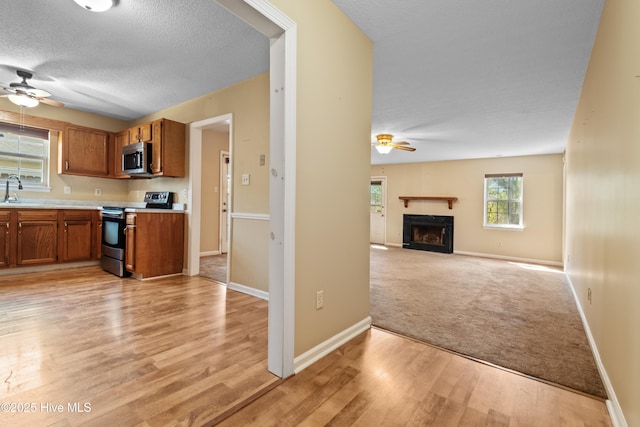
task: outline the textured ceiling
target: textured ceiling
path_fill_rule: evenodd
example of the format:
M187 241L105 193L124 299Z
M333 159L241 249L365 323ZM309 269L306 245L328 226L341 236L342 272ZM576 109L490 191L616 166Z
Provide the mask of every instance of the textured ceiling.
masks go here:
M556 153L563 151L576 106L604 0L332 0L374 41L374 95L372 134L390 133L418 148L414 153L395 151L383 157L372 149L372 164ZM3 3L0 31L0 85L18 81L15 68L34 71L33 86L46 90L68 107L131 120L269 71L268 40L212 0L159 1L155 0L119 0L117 6L104 14L85 11L71 0L22 0Z
M0 32L0 84L5 85L18 80L14 69L19 68L34 71L31 86L49 91L54 99L62 102L68 107L97 113L126 120L135 119L268 71L269 67L269 40L212 0L159 1L155 0L119 0L117 6L104 13L89 12L76 5L73 0L21 0L3 2Z

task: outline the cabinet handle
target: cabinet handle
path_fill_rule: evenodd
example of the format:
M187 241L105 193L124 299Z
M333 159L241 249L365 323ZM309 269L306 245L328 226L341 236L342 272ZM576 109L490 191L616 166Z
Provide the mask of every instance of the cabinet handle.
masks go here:
M64 229L65 234L67 232L68 224L65 220L64 224L65 230Z
M20 223L22 222L18 223L18 229L19 227L18 233L20 234L22 230L22 223Z
M65 170L68 170L69 168L69 164L68 160L65 160Z
M6 234L9 234L10 228L10 224L8 221L6 224Z

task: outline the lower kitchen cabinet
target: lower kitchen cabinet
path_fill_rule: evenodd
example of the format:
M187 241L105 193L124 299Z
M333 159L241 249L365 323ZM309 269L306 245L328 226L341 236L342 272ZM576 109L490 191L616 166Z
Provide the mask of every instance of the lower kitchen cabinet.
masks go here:
M126 268L138 279L182 273L184 248L184 213L168 213L137 212L126 214Z
M14 208L0 210L0 268L6 268L66 262L73 262L98 260L100 256L101 223L98 210L92 210L24 209Z
M94 240L93 235L94 219L91 211L86 210L66 210L60 212L62 227L60 227L61 234L60 237L61 244L60 249L60 259L62 262L75 261L86 261L94 259Z
M35 210L31 211L17 211L17 251L16 262L17 266L26 265L39 264L57 262L57 234L58 220L57 211L53 210Z
M9 257L11 245L10 244L11 218L11 211L0 211L0 267L5 267L9 266L10 262Z

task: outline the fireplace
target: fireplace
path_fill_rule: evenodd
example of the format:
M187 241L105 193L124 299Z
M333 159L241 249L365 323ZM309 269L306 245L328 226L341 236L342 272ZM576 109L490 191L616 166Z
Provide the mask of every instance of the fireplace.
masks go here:
M454 216L416 215L404 214L403 217L403 248L413 249L446 253L453 253L453 236Z

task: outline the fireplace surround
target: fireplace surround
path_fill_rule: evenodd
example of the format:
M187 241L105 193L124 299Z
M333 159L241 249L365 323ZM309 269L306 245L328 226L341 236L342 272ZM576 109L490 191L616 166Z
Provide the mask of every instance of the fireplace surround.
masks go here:
M431 251L443 253L453 253L453 242L454 220L454 216L417 215L409 214L403 214L403 248Z

